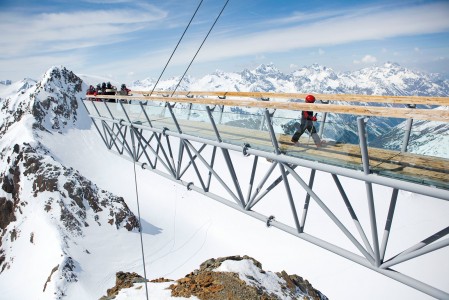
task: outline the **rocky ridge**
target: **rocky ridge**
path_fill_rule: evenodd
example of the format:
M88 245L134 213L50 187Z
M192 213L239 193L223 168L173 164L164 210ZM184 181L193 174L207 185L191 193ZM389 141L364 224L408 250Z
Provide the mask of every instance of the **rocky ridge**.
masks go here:
M200 268L175 281L169 279L161 278L149 281L153 283L168 282L172 282L169 287L172 297L189 298L193 296L202 300L238 300L242 299L251 300L305 299L322 300L329 299L323 294L314 288L308 281L297 275L289 275L284 271L273 273L262 269L262 264L253 258L246 256L237 256L239 255L207 260L200 265ZM118 272L116 275L116 285L107 291L107 295L99 299L106 300L113 299L119 294L122 289L142 289L141 283L145 280L139 275L135 273L130 273ZM222 271L219 267L230 262L247 263L254 269L257 275L253 273ZM278 288L273 289L264 285L264 280L260 277L269 277L279 283Z

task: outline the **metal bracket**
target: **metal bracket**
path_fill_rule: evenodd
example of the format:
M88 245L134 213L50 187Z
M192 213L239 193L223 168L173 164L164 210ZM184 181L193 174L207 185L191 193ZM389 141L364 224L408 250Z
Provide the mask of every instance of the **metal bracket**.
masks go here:
M261 97L261 100L264 101L269 101L270 99L268 96L267 98Z
M271 112L269 110L268 108L267 111L271 119L273 117L275 112L276 112L276 109L272 109L274 110Z
M191 190L192 190L191 186L195 184L193 182L189 182L186 187L188 188L186 189L190 191Z
M142 163L141 167L142 169L146 169L147 163Z
M330 101L328 100L321 100L319 101L323 104L329 104Z
M164 127L162 131L162 135L165 136L167 136L166 131L170 129L166 127Z
M267 227L271 227L271 223L275 218L276 217L272 215L268 217L266 221L266 225Z
M218 96L218 98L222 100L226 99L226 95L222 96Z
M251 154L247 153L248 148L250 148L250 144L246 143L244 143L242 148L242 152L245 157L249 156Z

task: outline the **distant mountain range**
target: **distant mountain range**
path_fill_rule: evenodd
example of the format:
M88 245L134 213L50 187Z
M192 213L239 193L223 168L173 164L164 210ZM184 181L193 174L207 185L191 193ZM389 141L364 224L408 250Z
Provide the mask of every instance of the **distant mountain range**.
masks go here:
M240 72L225 72L217 70L213 73L197 79L190 77L185 78L178 89L183 90L221 90L244 91L279 92L346 94L387 95L420 96L449 96L449 80L443 78L436 74L430 74L411 70L394 63L386 63L381 66L370 67L352 72L336 72L330 68L316 64L298 69L289 74L284 74L273 64L263 64L252 70L246 69ZM151 89L157 80L148 78L133 82L132 86L136 89ZM173 90L180 78L175 77L158 83L158 88Z

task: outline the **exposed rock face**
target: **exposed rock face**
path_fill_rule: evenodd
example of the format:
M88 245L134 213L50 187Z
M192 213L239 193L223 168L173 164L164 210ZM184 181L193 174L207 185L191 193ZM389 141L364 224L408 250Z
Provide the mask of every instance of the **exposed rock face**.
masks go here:
M192 294L200 299L212 299L216 300L235 299L244 299L275 300L280 299L279 295L269 291L264 285L255 278L249 275L245 275L252 284L249 284L240 278L239 274L231 272L221 272L217 270L224 261L235 261L250 260L260 273L267 273L262 268L262 264L253 258L246 256L231 256L207 260L200 265L200 269L195 271L176 281L178 283L171 286L172 292L172 296L185 297L190 297ZM322 293L312 287L310 283L297 275L289 275L284 271L276 273L282 283L282 295L287 299L296 299L301 298L318 300L323 299L328 299Z
M262 282L258 282L256 278L247 274L247 280L242 280L241 275L233 272L226 272L217 270L223 262L232 261L239 261L248 260L260 274L266 274L269 272L264 271L260 262L248 256L231 256L216 259L212 258L202 263L199 270L194 271L182 278L177 280L169 286L172 297L179 297L188 298L194 296L202 300L267 300L290 299L304 299L325 300L329 299L319 291L313 288L311 284L306 280L297 275L289 275L284 271L275 274L276 280L281 283L280 291L272 292L269 287L265 287ZM144 282L144 278L135 273L130 273L118 272L116 275L116 285L107 291L107 296L102 297L100 300L105 300L114 299L121 289L131 288L136 283L140 283ZM171 282L172 280L162 278L150 281L154 283L163 282ZM248 284L248 279L252 284Z
M116 284L114 287L107 290L107 296L104 296L99 299L102 300L114 299L115 297L121 289L129 288L133 286L135 282L136 283L140 283L145 281L145 279L141 276L134 272L130 273L131 272L117 272L116 275Z

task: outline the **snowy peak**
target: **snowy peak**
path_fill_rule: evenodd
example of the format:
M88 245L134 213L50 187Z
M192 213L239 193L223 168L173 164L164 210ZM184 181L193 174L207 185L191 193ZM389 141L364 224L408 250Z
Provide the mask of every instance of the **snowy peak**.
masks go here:
M29 96L34 101L33 114L37 121L37 127L43 130L47 130L52 131L56 130L62 132L63 130L74 126L78 118L78 111L79 105L77 99L82 97L83 93L83 81L71 71L67 70L64 66L50 68L46 73L41 81L36 84L35 91Z
M157 83L156 90L160 90L171 91L175 89L175 87L177 91L186 91L193 83L196 80L190 76L186 75L179 84L181 77L179 76L171 77L171 78L157 82L156 80L151 78L147 78L143 80L137 80L132 83L132 89L139 90L152 90L155 84Z
M262 64L255 68L253 72L255 75L260 76L264 76L275 77L284 76L284 74L275 67L276 66L272 63L266 65L264 64Z

